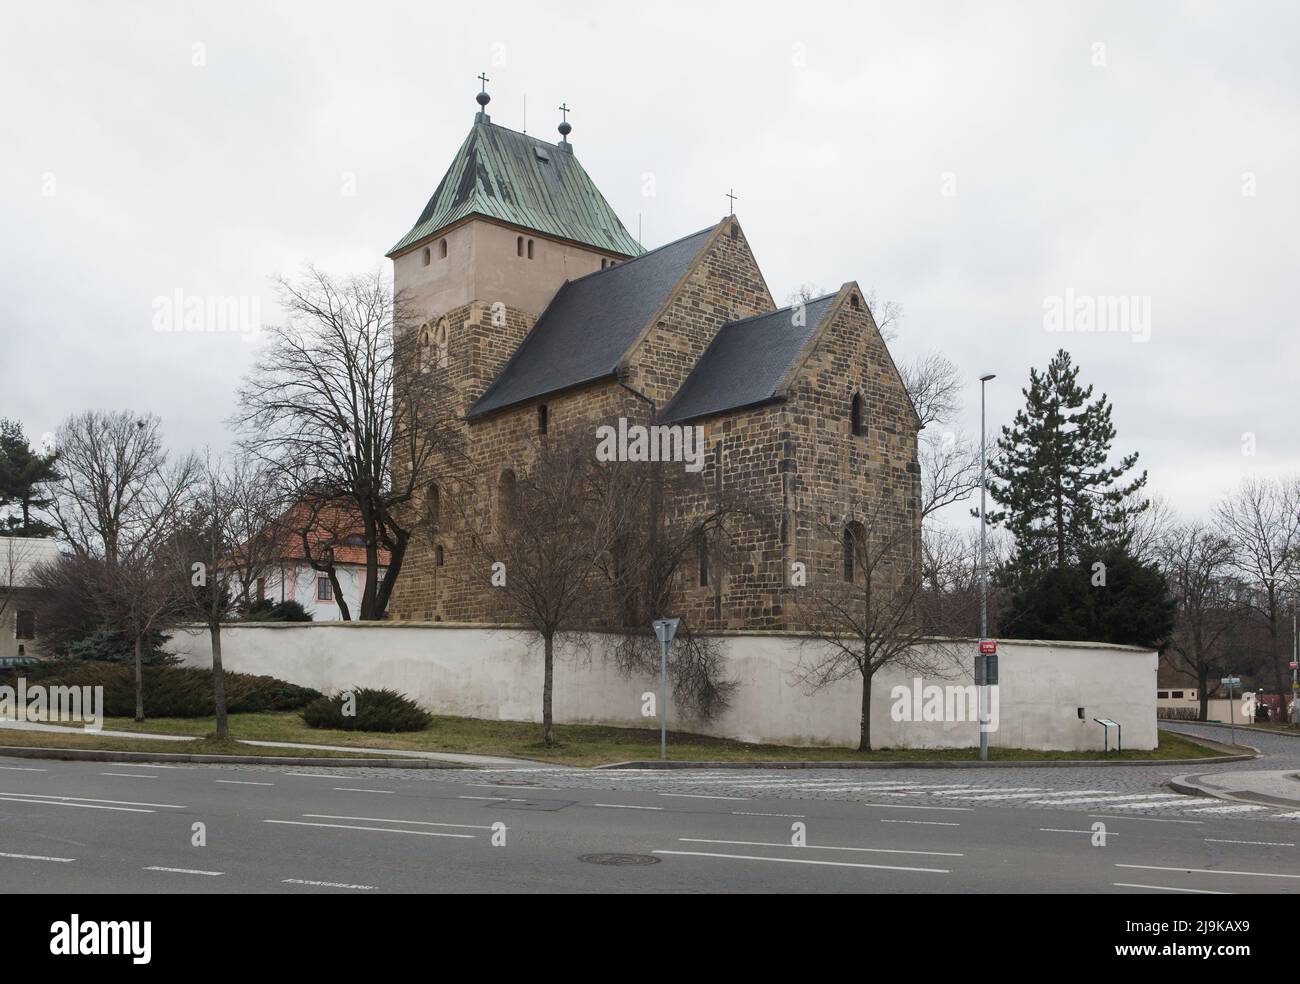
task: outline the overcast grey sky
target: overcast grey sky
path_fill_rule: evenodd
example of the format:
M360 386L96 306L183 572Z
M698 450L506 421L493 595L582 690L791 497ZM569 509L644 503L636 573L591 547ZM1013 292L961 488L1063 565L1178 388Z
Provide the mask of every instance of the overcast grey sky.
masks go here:
M153 329L157 296L259 296L263 321L278 317L267 278L315 263L335 273L371 270L414 221L473 121L478 72L489 74L493 122L523 129L554 140L559 103L568 102L577 155L631 231L652 247L713 223L726 211L728 190L778 303L803 282L833 289L849 279L905 308L896 358L940 349L971 376L965 428L978 430L978 372L998 372L990 390L990 423L1010 420L1029 374L1064 343L1089 381L1114 400L1118 451L1139 450L1152 487L1187 513L1202 513L1244 474L1300 471L1297 238L1300 161L1299 12L1283 3L1022 3L986 10L964 3L586 3L9 3L1 42L0 294L3 298L0 416L20 417L34 440L74 410L127 407L159 413L173 447L224 446L236 388L258 346L232 334L162 334ZM1077 298L1130 297L1150 305L1149 341L1128 332L1056 334L1045 327L1045 303L1072 290Z

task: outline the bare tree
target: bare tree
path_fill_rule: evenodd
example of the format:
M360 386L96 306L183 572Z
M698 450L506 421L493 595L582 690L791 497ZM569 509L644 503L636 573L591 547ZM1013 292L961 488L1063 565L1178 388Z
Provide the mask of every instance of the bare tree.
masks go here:
M1174 526L1166 531L1160 542L1160 560L1177 606L1177 622L1169 645L1161 654L1162 661L1176 672L1195 680L1200 700L1199 720L1207 720L1208 699L1218 690L1220 677L1230 671L1228 642L1247 614L1231 577L1234 560L1233 542L1219 530L1206 524L1193 522Z
M552 710L556 636L593 627L605 606L598 596L606 587L600 562L613 550L625 528L627 513L616 483L598 479L602 466L595 460L594 449L584 443L552 435L535 443L528 456L530 461L499 488L491 519L469 505L476 497L466 481L456 501L473 556L471 581L488 593L492 607L504 620L522 623L539 637L543 645L542 740L547 747L555 745Z
M809 631L797 676L812 691L856 675L861 682L859 751L871 751L871 698L873 677L886 666L897 666L924 673L936 671L922 646L923 630L918 611L921 582L916 531L907 522L901 522L884 497L858 496L843 515L821 517L818 524L823 543L839 545L841 563L837 566L830 551L815 571L810 571L807 586L798 589L795 597Z
M169 560L181 614L202 621L208 629L212 653L215 735L220 740L229 736L222 649L222 625L237 611L248 611L256 585L268 575L281 552L279 531L274 527L283 502L272 473L246 459L225 463L207 456L199 492L187 524L172 540Z
M612 656L624 672L657 673L660 659L659 646L650 624L656 618L677 614L681 619L670 655L668 669L675 705L704 721L724 711L737 684L723 678L724 653L717 637L702 633L687 612L689 588L699 586L721 591L721 575L736 555L736 527L742 520L759 521L759 515L733 491L706 488L703 473L691 474L674 462L621 463L598 474L601 478L620 486L608 492L621 498L628 513L622 522L624 532L605 561L605 572L613 587L614 623L623 630L614 637Z
M282 306L290 314L286 325L269 328L270 345L240 391L240 410L233 419L243 432L242 446L252 455L303 481L298 497L352 506L360 518L366 558L366 575L359 615L362 620L383 619L412 531L405 507L434 480L434 465L460 459L457 429L448 423L450 394L445 371L425 361L422 333L415 330L408 303L380 275L337 281L313 268L301 283L278 280ZM390 561L380 577L379 551L388 551Z
M1223 533L1232 541L1235 571L1249 589L1246 598L1248 605L1265 628L1268 640L1270 670L1278 694L1285 693L1285 666L1288 661L1284 640L1288 634L1284 622L1288 596L1300 562L1300 476L1282 479L1247 479L1217 506L1216 516Z

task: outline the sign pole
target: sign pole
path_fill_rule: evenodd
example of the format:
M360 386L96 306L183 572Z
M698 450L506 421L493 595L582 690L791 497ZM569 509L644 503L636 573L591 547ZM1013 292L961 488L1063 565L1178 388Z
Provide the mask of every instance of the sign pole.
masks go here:
M664 618L655 620L652 624L659 644L661 656L659 710L661 729L661 760L667 760L666 726L667 704L667 660L668 650L680 623L680 618Z

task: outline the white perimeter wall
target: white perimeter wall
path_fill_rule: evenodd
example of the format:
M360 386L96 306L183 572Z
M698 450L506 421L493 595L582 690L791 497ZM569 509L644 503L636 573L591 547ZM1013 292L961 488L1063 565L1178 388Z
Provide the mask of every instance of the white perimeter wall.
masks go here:
M223 658L227 670L270 675L331 694L353 687L391 688L410 696L434 713L500 720L541 720L542 663L540 650L523 631L426 623L282 623L228 626L223 631ZM1155 652L1085 643L999 642L999 728L989 736L991 746L1068 750L1102 748L1102 729L1092 718L1111 718L1122 724L1124 748L1148 749L1156 747L1155 687L1157 660ZM796 635L737 635L721 637L727 651L726 676L739 684L729 711L708 724L680 717L670 705L669 727L750 741L806 745L856 745L859 736L860 678L854 676L811 694L798 681L798 666L811 658L810 644ZM641 717L642 694L659 690L655 676L625 677L601 655L598 641L589 654L558 657L553 708L558 723L595 723L654 728L657 719ZM872 693L872 742L875 747L970 747L979 743L976 721L894 721L891 712L893 686L912 687L914 674L888 668L877 673ZM927 655L946 677L930 673L921 685L969 685L974 644L928 643ZM171 645L188 665L211 667L211 651L206 631L192 630L175 633Z

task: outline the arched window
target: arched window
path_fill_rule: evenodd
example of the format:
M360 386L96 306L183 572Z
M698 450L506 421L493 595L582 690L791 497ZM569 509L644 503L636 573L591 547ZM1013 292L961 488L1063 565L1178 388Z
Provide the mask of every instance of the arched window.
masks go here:
M538 435L546 435L548 431L548 408L546 404L540 404L537 409Z
M698 582L700 586L708 586L709 582L709 554L707 537L702 535L698 538L697 546Z
M527 258L531 260L534 255L534 242L531 238L527 242Z
M860 301L857 293L850 294L850 304L853 310L858 310L860 307Z
M507 468L501 472L498 485L498 529L505 529L513 520L516 504L516 477L514 471Z
M427 266L430 264L431 258L431 252L429 248L425 247L422 254L422 265Z
M445 565L445 554L443 545L440 544L435 547L435 558L436 566L441 567Z
M447 240L444 237L440 242L440 258L446 258L448 254Z
M436 484L430 484L426 492L425 507L425 520L431 529L437 529L440 521L440 490Z
M517 256L522 257L524 256L524 236L517 236Z
M842 547L843 577L846 582L851 582L855 580L855 576L858 566L858 554L865 544L865 530L861 524L855 521L846 525L843 532Z
M433 335L434 360L439 369L446 369L449 361L449 328L447 318L439 320Z
M851 433L858 436L865 435L866 431L863 415L863 410L862 399L860 394L855 393L851 401L850 415Z
M606 258L602 258L601 263L601 268L602 270L606 269L608 265L608 261Z

